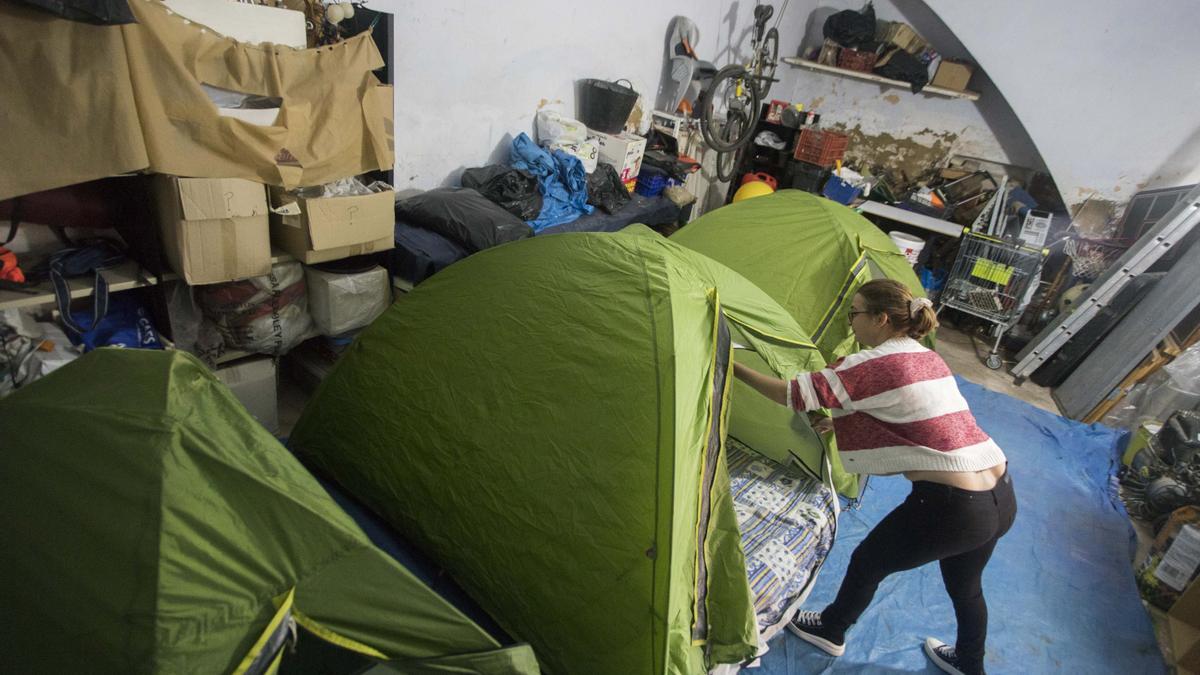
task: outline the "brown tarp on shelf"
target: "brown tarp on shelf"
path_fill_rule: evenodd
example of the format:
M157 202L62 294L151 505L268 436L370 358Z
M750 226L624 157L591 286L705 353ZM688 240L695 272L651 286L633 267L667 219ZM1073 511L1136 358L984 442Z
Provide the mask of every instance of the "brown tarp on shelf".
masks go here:
M330 47L302 50L282 46L241 44L174 14L157 0L133 0L130 5L139 23L122 26L96 26L67 21L11 3L0 3L0 117L4 137L0 152L0 199L141 169L192 177L239 178L288 187L319 184L392 165L392 88L381 85L371 71L384 63L368 32ZM260 126L219 114L200 84L241 93L282 99L279 114L271 126Z

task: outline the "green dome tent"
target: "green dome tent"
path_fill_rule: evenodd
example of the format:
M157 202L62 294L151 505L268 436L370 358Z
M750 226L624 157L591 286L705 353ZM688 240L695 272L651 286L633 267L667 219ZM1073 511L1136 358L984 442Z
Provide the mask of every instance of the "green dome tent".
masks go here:
M737 356L777 373L822 367L822 359L793 319L763 292L726 267L642 229L614 234L563 234L526 240L483 251L440 273L397 302L357 339L310 401L291 438L293 449L381 514L445 567L508 633L531 644L547 673L700 673L714 663L740 663L758 651L754 612L723 453L726 430L750 404L730 392L729 360L737 343ZM802 421L782 452L822 454L820 441Z
M362 672L370 666L408 673L538 673L536 661L527 645L505 648L372 543L299 462L244 410L235 398L198 360L180 352L101 349L0 401L0 523L6 552L0 558L0 603L7 617L0 624L3 663L12 672L72 673L276 673L313 671L319 661L327 666L319 672ZM302 632L294 651L284 645L297 624ZM354 670L328 668L338 662Z
M782 190L773 194L740 202L709 212L671 236L672 241L704 254L742 274L782 305L806 329L828 362L858 350L845 317L857 288L870 279L888 277L904 283L917 297L926 295L910 264L885 233L849 207L799 190Z

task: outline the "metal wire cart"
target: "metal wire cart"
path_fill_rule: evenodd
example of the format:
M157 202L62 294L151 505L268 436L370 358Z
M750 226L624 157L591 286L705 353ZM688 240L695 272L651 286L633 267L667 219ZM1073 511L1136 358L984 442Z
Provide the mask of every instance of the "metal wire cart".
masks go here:
M1028 300L1031 284L1035 284L1040 273L1042 262L1048 251L1009 242L967 229L963 233L958 254L939 301L938 313L949 307L994 323L995 342L985 362L989 369L999 369L1003 364L997 351L1003 334L1015 324Z

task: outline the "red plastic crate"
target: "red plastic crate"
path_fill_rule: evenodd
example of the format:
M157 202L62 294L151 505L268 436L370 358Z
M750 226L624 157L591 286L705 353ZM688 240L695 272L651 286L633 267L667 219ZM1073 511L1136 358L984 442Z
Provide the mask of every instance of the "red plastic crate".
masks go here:
M805 128L801 132L794 151L794 159L823 167L830 167L843 158L849 142L848 136L839 132L816 130Z
M840 68L869 73L873 70L877 57L874 51L865 51L843 48L839 52L837 64Z

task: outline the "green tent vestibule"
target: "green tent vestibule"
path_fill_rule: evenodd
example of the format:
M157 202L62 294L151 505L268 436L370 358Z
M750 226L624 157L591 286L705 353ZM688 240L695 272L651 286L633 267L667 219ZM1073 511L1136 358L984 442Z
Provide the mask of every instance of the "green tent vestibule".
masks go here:
M0 640L5 668L13 672L164 673L235 673L314 672L323 662L356 663L353 673L370 666L408 673L482 672L526 675L540 672L528 645L504 647L375 545L297 460L255 420L201 362L182 352L100 349L0 401L0 527L6 552L0 556ZM302 633L295 645L286 646L297 629Z

